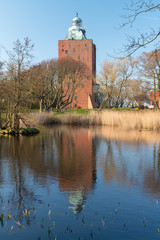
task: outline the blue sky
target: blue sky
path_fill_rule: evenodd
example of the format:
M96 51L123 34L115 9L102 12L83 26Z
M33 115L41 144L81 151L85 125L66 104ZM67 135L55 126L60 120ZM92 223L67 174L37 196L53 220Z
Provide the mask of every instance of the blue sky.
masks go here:
M127 27L118 31L119 24L124 21L121 17L122 14L126 13L124 9L125 5L129 0L85 0L78 1L72 0L15 0L0 0L0 22L1 28L0 41L0 56L2 60L6 58L3 48L4 47L8 50L12 49L13 42L17 39L23 40L24 37L29 37L35 45L33 53L35 57L34 62L36 63L45 60L58 57L58 40L63 40L66 36L68 32L68 28L72 25L72 20L75 16L77 10L81 19L82 19L83 25L86 29L86 35L88 39L93 39L93 41L96 45L97 51L97 70L108 56L107 54L113 55L114 51L122 48L123 43L126 43L126 34L131 34L136 35L136 31L143 29L146 30L151 26L158 27L160 19L158 15L143 15L139 17L134 26L134 28ZM150 47L146 49L146 51L152 49ZM144 52L144 49L140 50Z

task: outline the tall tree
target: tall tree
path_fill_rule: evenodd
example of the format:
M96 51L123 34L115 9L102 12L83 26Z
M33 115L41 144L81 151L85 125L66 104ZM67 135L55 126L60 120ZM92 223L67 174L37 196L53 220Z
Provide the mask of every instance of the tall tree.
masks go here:
M107 60L105 61L100 74L98 81L99 88L103 96L103 101L101 102L100 109L106 107L114 107L123 106L126 100L126 89L129 81L133 73L134 66L134 62L129 59L124 59L122 60L118 60L114 62L111 62Z
M154 103L155 107L157 105L156 100L156 91L158 91L160 97L160 49L149 52L146 52L142 53L138 60L139 60L139 69L142 75L149 79L151 85L153 85L152 89L154 90Z
M9 57L8 68L9 77L11 85L10 86L12 93L13 98L12 99L13 107L12 105L13 120L14 118L12 127L15 131L19 131L20 123L20 117L19 112L20 114L20 107L22 102L22 100L23 102L27 95L28 94L23 92L24 88L24 79L25 70L30 66L32 57L33 57L31 53L33 49L34 46L28 38L27 37L24 39L24 43L21 43L18 39L17 41L13 43L13 48L11 52L7 51L8 57Z
M2 128L2 121L1 116L4 102L2 95L1 93L0 95L0 128ZM3 87L2 81L3 75L2 70L3 66L3 62L0 61L0 86L1 92Z
M51 59L53 60L44 61L39 64L32 66L27 72L27 80L30 90L30 100L31 102L36 101L38 100L39 104L40 112L43 110L48 110L52 107L54 106L57 96L58 91L57 86L58 85L57 68L58 63L57 60Z

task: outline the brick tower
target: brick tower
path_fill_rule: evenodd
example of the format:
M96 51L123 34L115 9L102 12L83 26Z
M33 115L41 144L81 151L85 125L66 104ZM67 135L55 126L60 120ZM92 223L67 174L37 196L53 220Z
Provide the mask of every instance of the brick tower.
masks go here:
M80 63L85 64L87 68L87 81L82 75L82 81L85 81L81 85L76 91L71 107L74 108L78 107L86 109L91 109L96 107L96 105L93 93L93 77L96 73L96 47L94 43L93 45L93 40L89 39L86 39L86 32L84 28L82 26L82 21L78 16L78 12L76 16L72 21L72 27L69 28L69 32L65 40L59 40L58 43L58 50L59 60L60 60L66 57L70 57L76 61Z

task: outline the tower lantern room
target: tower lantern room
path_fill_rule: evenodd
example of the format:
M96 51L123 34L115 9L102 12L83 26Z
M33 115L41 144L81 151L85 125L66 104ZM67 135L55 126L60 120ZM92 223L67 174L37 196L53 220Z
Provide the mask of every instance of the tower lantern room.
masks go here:
M76 13L76 17L74 19L73 17L72 24L72 28L71 26L68 30L68 34L66 38L64 39L67 40L79 40L86 39L86 31L84 27L82 27L82 22L81 18L78 17L78 13Z

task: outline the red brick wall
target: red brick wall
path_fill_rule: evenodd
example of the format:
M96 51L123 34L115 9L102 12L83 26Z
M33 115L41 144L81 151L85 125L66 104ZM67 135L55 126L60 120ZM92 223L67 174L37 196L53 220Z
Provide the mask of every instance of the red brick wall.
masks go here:
M58 45L58 51L59 59L65 58L67 55L77 61L81 62L87 66L88 70L87 76L88 75L89 76L87 80L85 78L84 80L84 84L76 91L75 96L77 99L72 102L71 107L74 108L75 104L81 107L82 108L88 108L88 96L93 94L93 86L92 77L96 72L96 47L91 39L87 39L83 40L59 40Z

